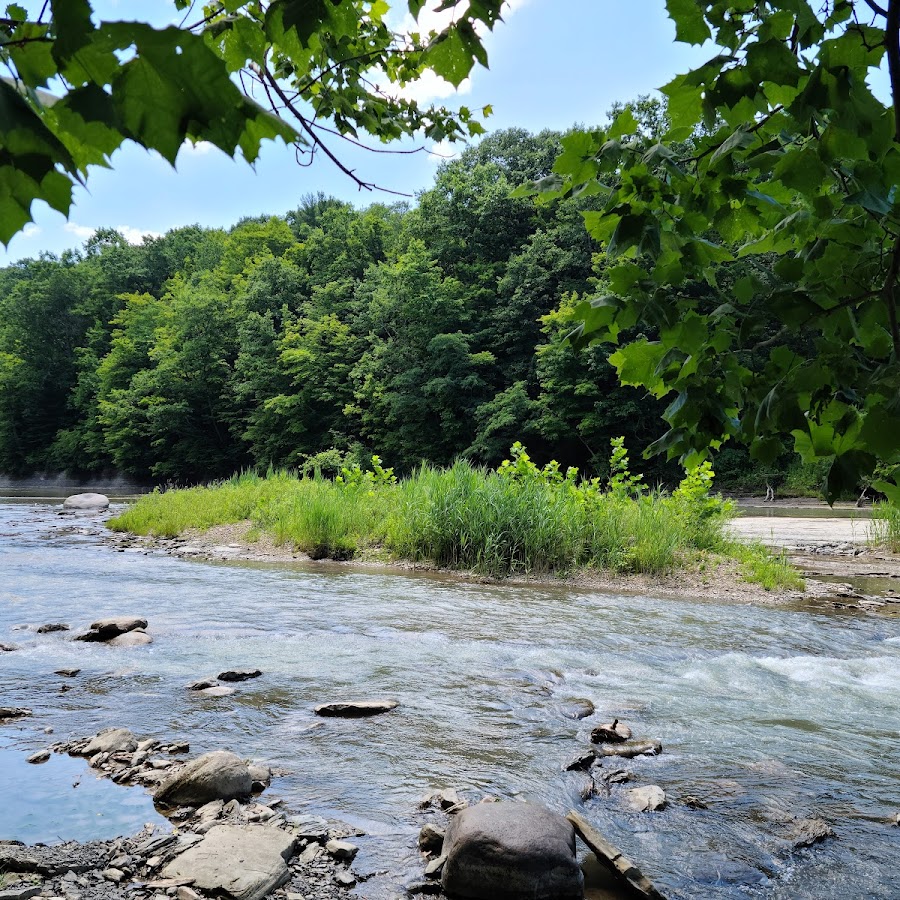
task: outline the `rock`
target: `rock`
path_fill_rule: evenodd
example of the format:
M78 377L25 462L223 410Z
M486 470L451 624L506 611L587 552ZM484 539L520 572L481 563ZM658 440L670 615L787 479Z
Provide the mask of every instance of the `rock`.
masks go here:
M835 832L827 823L820 819L799 820L795 825L790 839L793 847L799 849L807 847L831 837L835 837Z
M260 677L263 673L257 669L237 669L222 671L218 676L219 680L227 682L238 682Z
M270 786L272 775L271 767L255 764L250 764L248 768L252 782L252 790L258 793Z
M214 678L204 678L190 683L187 685L187 689L193 691L201 691L209 688L218 686L219 682Z
M332 839L325 844L325 848L328 853L336 859L344 861L352 861L358 852L359 848L355 845L344 840Z
M632 736L632 730L627 726L616 719L611 723L607 723L596 727L592 730L590 738L592 743L620 743L629 740Z
M660 742L655 740L637 740L635 741L626 741L621 743L601 746L595 751L597 755L602 757L617 756L632 758L642 755L657 755L662 752L662 746Z
M435 825L428 823L422 827L417 841L419 849L425 853L434 854L440 854L445 838L445 831Z
M633 895L651 900L665 900L634 863L614 847L582 816L572 809L566 817L573 825L582 840L598 859Z
M68 668L64 669L55 670L54 674L64 677L76 677L82 670L78 668Z
M103 730L94 736L79 754L83 756L92 757L100 753L133 753L137 748L137 740L130 730L122 728L112 728Z
M70 496L64 500L63 505L64 509L77 511L82 510L88 510L97 511L105 509L109 507L109 498L103 494L87 492Z
M235 689L226 685L216 685L205 688L196 690L197 694L208 697L222 697L231 695L237 692Z
M40 626L36 629L36 633L41 634L66 631L70 630L70 626L68 624L60 623L47 623Z
M124 880L125 877L124 872L117 868L111 867L101 871L102 877L106 880L117 884Z
M334 874L334 881L338 886L346 888L351 888L355 886L357 882L357 880L353 874L347 871L342 871Z
M107 618L95 621L90 626L90 630L99 632L101 640L107 640L122 634L138 629L145 629L148 625L148 621L144 618L132 616L120 616Z
M663 809L667 804L666 794L663 789L655 785L649 785L630 789L626 793L626 802L631 808L641 812L651 812Z
M176 896L176 900L203 900L202 896L188 886L182 885L177 888L175 896Z
M29 708L8 707L0 707L0 721L31 716L32 712Z
M446 855L442 855L428 862L424 871L424 877L427 879L436 879L441 876L446 860Z
M0 652L13 652L19 649L18 645L12 644L0 643Z
M122 616L103 619L92 623L89 631L78 635L73 639L78 641L95 642L106 642L137 629L145 629L148 624L147 620L139 617Z
M142 630L134 630L129 632L115 637L106 642L108 646L119 647L131 647L148 645L153 642L152 637Z
M399 706L399 702L394 700L368 700L364 701L338 701L320 704L315 707L314 711L316 715L328 717L365 717L388 712Z
M892 821L892 824L896 826L900 826L900 813L897 813L894 817Z
M575 833L572 824L562 817L539 805L528 803L498 802L478 805L461 811L448 827L444 847L446 857L441 880L443 891L448 894L482 900L497 900L527 897L531 900L557 900L583 897L583 876L575 854Z
M576 699L560 707L560 712L567 718L575 720L581 720L594 714L595 708L592 702L586 699Z
M564 767L564 771L570 771L585 770L590 768L596 760L596 755L592 748L587 750L578 752Z
M625 783L631 780L631 774L625 770L619 769L615 769L613 770L604 770L601 774L601 778L605 783L610 784Z
M252 787L252 780L246 763L234 754L227 751L213 751L186 763L182 768L166 778L153 794L154 801L169 806L201 806L217 799L226 800L250 795Z
M461 798L456 790L452 788L446 788L431 793L422 798L420 805L422 809L435 805L446 812L456 811L467 806L467 802Z
M38 897L42 892L42 887L32 884L24 885L0 890L0 900L30 900L30 898Z
M51 755L50 750L42 750L33 754L27 758L27 762L33 764L41 764L49 760Z
M162 877L190 880L194 889L237 900L259 900L288 881L290 874L287 863L294 851L294 838L280 829L262 825L219 825L212 828L200 842L177 857L163 869Z

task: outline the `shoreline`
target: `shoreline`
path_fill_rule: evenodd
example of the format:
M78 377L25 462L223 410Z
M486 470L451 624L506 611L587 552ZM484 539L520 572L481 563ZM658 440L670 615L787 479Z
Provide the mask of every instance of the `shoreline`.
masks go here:
M891 598L861 595L850 582L826 581L819 578L887 577L900 579L900 558L880 555L863 550L834 553L817 553L814 546L791 548L788 558L805 580L805 589L768 589L742 578L737 561L720 557L713 565L702 564L695 570L683 569L659 576L584 569L570 576L546 575L512 576L500 579L465 570L443 568L422 562L358 558L346 561L315 560L301 551L276 544L271 535L256 529L247 521L203 529L190 529L174 539L106 530L103 539L118 551L137 550L160 552L177 558L222 562L252 562L266 564L297 564L321 570L415 573L461 581L500 586L576 588L606 594L640 595L650 593L665 599L718 601L770 605L811 605L818 609L862 609L868 612L881 610L893 602ZM895 611L900 615L900 597Z

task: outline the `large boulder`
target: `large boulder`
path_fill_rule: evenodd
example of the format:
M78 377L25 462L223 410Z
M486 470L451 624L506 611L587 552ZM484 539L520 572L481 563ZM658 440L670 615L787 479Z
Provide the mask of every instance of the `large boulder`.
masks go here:
M226 751L214 751L202 755L189 762L162 782L153 795L154 801L169 806L201 806L216 799L229 800L250 795L252 790L252 779L247 764L233 753Z
M448 827L443 847L446 859L441 879L443 890L449 895L486 900L512 900L527 897L531 900L560 900L583 897L583 875L575 855L575 831L573 825L563 817L539 805L528 803L499 802L475 805L458 813Z
M78 511L82 510L97 511L105 509L109 507L109 498L102 494L89 492L73 495L65 499L63 503L63 508L69 510Z
M167 865L162 873L164 878L182 882L191 882L194 888L234 900L259 900L289 880L290 873L287 864L294 851L294 837L278 828L257 825L220 825L212 827L202 841L187 850Z
M153 643L152 637L140 628L126 633L118 635L106 642L108 646L117 647L127 647L144 646Z

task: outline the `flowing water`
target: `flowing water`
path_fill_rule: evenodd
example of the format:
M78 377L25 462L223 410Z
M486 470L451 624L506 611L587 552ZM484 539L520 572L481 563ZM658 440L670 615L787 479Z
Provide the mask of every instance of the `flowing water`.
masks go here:
M586 816L643 867L664 893L673 898L897 898L900 830L888 823L900 809L900 620L844 612L594 593L574 587L503 587L423 575L360 570L332 565L208 563L111 550L98 533L99 520L60 516L58 505L0 501L0 641L19 644L18 652L0 654L0 704L32 707L33 719L2 727L6 750L33 751L48 742L116 725L150 736L187 738L196 752L225 747L283 769L270 788L291 810L337 817L364 828L360 864L406 876L416 869L417 798L432 789L453 785L473 801L484 795L537 800L561 811L578 804L583 776L561 771L595 724L618 716L640 736L662 740L663 755L618 763L641 784L660 784L673 802L655 815L627 811L621 787L584 805ZM29 626L58 621L79 627L102 615L146 615L154 645L127 650L73 642L63 633L39 635ZM316 720L314 703L342 697L396 697L402 706L388 715L365 720ZM265 674L226 698L202 698L184 688L189 681L237 666L259 666ZM802 851L789 849L793 820L820 816L833 826L838 837ZM0 839L22 827L22 800L4 790L0 811ZM79 824L47 804L48 840L81 837ZM559 706L577 697L593 700L599 715L580 723L562 717ZM82 669L74 680L52 674L62 666ZM703 800L705 810L680 802L689 796Z

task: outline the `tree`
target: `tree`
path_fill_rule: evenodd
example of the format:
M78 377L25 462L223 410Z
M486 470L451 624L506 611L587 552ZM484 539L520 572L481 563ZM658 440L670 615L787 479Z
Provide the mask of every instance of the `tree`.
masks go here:
M900 0L833 0L814 7L804 0L733 4L720 0L667 0L680 42L717 45L711 60L665 85L669 123L661 138L640 129L632 109L624 108L607 129L568 134L552 174L540 186L549 198L576 193L600 195L603 208L585 215L588 231L606 247L605 292L580 306L576 345L599 341L622 345L609 357L624 384L644 386L654 397L670 399L664 415L670 430L650 448L693 465L730 439L747 443L754 458L768 465L781 453L787 438L806 461L829 460L826 491L830 501L871 474L878 464L900 461L900 326L897 313L900 241ZM886 63L890 87L886 103L873 90ZM709 292L726 295L711 306ZM900 498L898 486L880 483Z
M198 20L191 22L192 0L173 0L175 11L187 10L181 25L158 29L142 22L97 21L89 0L47 0L36 14L13 2L0 20L0 59L11 76L0 80L0 239L5 243L30 220L33 200L40 199L67 215L74 184L83 182L91 165L108 166L111 153L127 140L156 151L173 164L184 141L208 141L230 155L256 160L262 140L281 138L307 157L322 153L364 189L376 187L348 169L332 146L335 137L358 142L362 133L384 142L415 133L436 140L471 136L484 131L473 110L420 106L396 90L430 70L458 86L477 62L488 63L478 28L494 28L504 0L408 0L406 6L415 21L424 12L446 12L446 27L424 33L395 31L388 23L389 4L383 0L224 0L207 5Z

